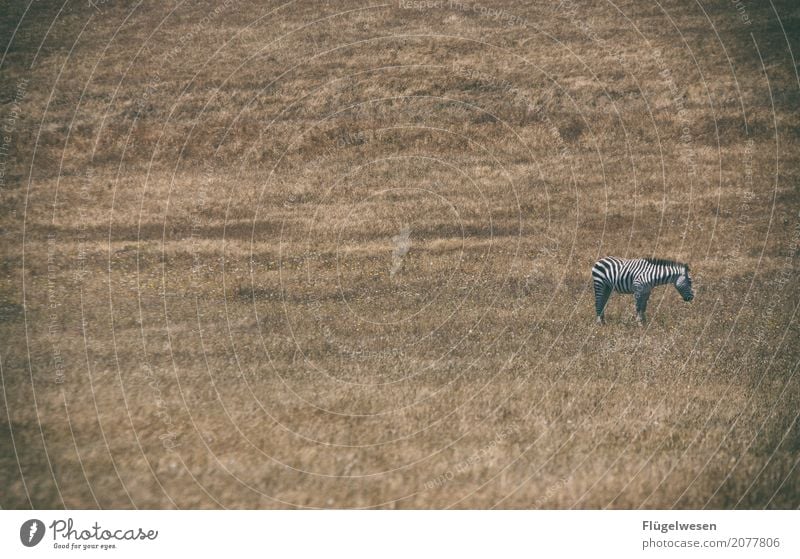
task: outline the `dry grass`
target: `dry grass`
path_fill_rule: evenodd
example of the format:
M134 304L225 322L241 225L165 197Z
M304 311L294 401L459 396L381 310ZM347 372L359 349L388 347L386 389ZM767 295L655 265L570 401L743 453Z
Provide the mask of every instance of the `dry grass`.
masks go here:
M800 381L798 377L798 85L789 47L798 52L798 9L787 1L772 9L747 3L748 25L729 1L701 8L688 2L561 5L484 1L491 13L445 3L429 10L357 3L185 3L173 9L159 2L70 3L61 13L44 3L15 2L0 15L4 38L20 24L2 65L2 117L14 116L3 180L2 365L0 507L213 507L794 508L800 506ZM670 287L653 293L646 330L635 327L631 298L612 297L606 328L595 328L588 268L604 254L672 257L691 263L699 292L687 306ZM391 238L410 230L405 252Z

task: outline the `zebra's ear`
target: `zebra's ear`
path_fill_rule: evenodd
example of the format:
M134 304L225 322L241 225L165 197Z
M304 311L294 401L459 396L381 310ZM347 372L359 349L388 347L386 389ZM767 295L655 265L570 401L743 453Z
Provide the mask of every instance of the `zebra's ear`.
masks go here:
M690 270L690 268L688 264L686 264L685 267L685 271L687 274Z

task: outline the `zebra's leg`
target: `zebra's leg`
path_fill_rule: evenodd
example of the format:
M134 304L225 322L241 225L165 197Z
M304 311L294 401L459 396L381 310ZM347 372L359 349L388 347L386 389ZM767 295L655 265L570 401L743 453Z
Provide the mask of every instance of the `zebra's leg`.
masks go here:
M596 312L597 316L596 320L597 324L601 325L605 323L604 314L604 310L612 290L611 286L608 285L603 282L595 282L594 286L596 305Z
M643 286L635 286L634 295L636 304L637 322L642 325L644 325L646 321L645 314L648 300L650 294L650 290Z

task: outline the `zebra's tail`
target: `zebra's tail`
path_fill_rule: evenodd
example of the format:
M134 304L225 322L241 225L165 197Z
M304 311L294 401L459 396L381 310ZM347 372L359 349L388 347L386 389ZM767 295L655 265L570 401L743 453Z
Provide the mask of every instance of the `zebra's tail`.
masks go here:
M607 270L602 260L595 263L592 269L592 277L595 297L596 313L601 321L605 307L611 292L611 284L608 279Z
M607 283L608 275L607 270L608 270L603 260L600 260L594 264L591 271L594 284L603 283L603 284Z

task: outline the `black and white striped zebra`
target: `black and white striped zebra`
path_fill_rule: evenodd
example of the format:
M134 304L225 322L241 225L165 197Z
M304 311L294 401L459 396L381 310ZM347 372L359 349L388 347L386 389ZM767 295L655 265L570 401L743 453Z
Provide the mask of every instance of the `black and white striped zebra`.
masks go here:
M694 297L688 265L670 260L646 258L638 259L625 259L614 257L606 257L595 263L592 269L595 296L597 324L605 324L604 310L612 291L625 294L634 294L636 306L637 321L644 325L646 308L651 290L658 285L673 284L686 302L691 301Z

